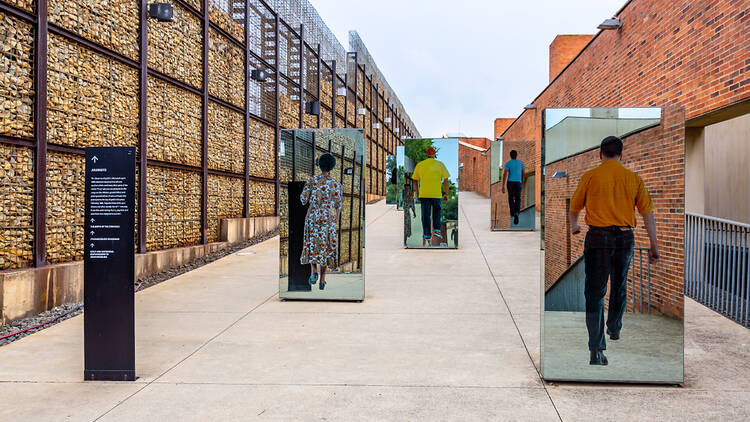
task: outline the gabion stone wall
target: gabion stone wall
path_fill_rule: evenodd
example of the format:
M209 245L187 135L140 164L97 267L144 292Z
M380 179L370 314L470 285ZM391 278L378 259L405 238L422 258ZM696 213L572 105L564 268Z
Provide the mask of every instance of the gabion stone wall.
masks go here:
M209 242L215 242L219 240L219 220L223 218L237 218L242 216L244 195L243 179L221 176L209 175L208 182L208 232L207 236Z
M122 54L134 60L138 59L138 32L131 29L138 27L139 17L138 2L131 0L90 1L86 0L48 0L48 7L49 22L57 24L84 37Z
M148 78L148 85L148 157L158 160L196 166L201 166L201 155L202 101L199 96L176 86L155 78Z
M34 235L33 226L34 186L33 173L34 169L33 152L30 148L0 144L0 206L3 211L0 215L0 270L27 266L33 263L33 241Z
M238 47L225 38L217 31L211 29L209 40L209 54L208 58L209 72L209 92L213 95L223 100L238 106L243 107L245 100L245 90L244 86L245 74L244 68L245 58L244 52Z
M275 176L275 152L274 148L275 136L275 128L262 123L251 119L249 129L249 168L250 174L272 180ZM273 215L274 211L270 214L264 215Z
M137 71L113 59L108 58L71 41L52 34L49 39L48 78L48 142L75 147L102 146L134 146L138 144L138 76Z
M178 26L169 22L159 22L153 19L148 19L148 67L154 69L196 88L200 88L202 83L202 24L200 20L176 2L173 6L174 12L174 21L179 22Z
M85 204L84 189L84 157L80 155L48 152L47 167L47 260L51 263L57 263L83 259L84 208Z
M13 17L0 13L0 134L28 137L33 137L33 99L34 95L32 66L33 60L32 54L34 41L33 27L29 24Z
M10 4L18 7L28 12L33 12L35 5L35 1L33 0L7 0L6 2Z
M160 167L148 166L147 178L147 247L148 251L199 244L201 240L201 177L200 173Z
M210 101L209 106L208 168L212 169L240 173L244 173L244 161L241 159L244 153L244 116L230 109Z

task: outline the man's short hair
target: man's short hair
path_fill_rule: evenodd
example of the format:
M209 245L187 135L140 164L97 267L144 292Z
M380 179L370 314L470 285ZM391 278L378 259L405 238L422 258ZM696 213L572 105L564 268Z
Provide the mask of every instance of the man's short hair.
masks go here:
M614 158L618 157L622 155L623 147L623 143L621 139L615 136L609 136L604 139L601 143L600 150L603 157L608 158Z
M335 167L336 163L336 159L331 153L325 153L318 158L317 163L319 167L322 172L329 172Z
M516 150L512 150L511 149L510 154L511 159L516 159L518 154Z

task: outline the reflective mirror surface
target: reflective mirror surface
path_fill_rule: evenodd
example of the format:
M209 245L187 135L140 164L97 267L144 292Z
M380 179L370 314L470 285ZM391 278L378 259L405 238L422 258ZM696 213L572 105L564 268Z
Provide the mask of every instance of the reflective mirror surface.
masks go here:
M438 138L440 139L407 139L403 148L403 154L398 150L397 164L403 165L404 173L403 204L404 212L404 247L409 248L458 248L458 139Z
M399 177L403 178L403 170L400 175L397 165L395 155L386 155L386 204L398 204L398 181Z
M492 141L490 152L491 230L534 230L536 226L535 185L536 153L534 141Z
M542 142L542 292L542 374L546 380L655 383L683 383L684 252L685 154L685 118L683 108L595 108L591 109L546 109L544 115L544 134ZM623 146L620 160L602 160L599 153L602 140L611 135L621 136ZM653 212L657 248L652 247L644 222ZM575 216L579 209L580 232L576 233ZM649 258L658 249L659 259L652 263Z
M397 210L403 210L403 192L405 180L404 173L404 154L405 150L403 145L398 145L400 146L396 146L396 163L398 174L396 189L397 203Z
M283 130L281 134L280 155L280 216L280 277L279 294L282 299L321 300L364 300L364 213L365 197L364 174L365 150L362 129L320 129L315 130Z

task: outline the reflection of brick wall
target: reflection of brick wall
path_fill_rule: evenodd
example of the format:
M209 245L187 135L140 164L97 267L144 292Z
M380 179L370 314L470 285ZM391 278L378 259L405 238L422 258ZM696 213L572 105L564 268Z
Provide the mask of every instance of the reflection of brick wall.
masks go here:
M510 227L510 213L507 193L502 194L502 182L496 182L491 185L491 212L492 228L497 229L506 229ZM503 141L503 152L502 163L503 165L510 160L510 151L515 150L518 152L518 159L523 162L527 173L534 171L536 164L535 143L532 141ZM522 209L530 202L525 189L521 193L521 204ZM496 180L493 176L492 181Z
M573 59L585 46L593 37L593 35L558 35L549 46L549 81L551 82Z
M683 293L684 187L684 159L685 155L683 110L674 108L668 108L663 110L663 121L661 126L632 136L624 140L623 165L642 177L654 204L661 259L657 265L651 267L651 299L652 311L681 318L683 314ZM580 222L584 233L570 237L566 214L567 200L572 196L583 173L599 165L599 150L595 149L549 164L546 169L545 192L545 289L549 288L565 270L582 255L586 228L584 223L585 211L581 215ZM649 247L648 238L640 216L637 216L636 247ZM552 178L548 176L558 171L567 171L568 178Z
M743 2L730 3L717 0L704 0L692 2L688 7L675 8L674 2L667 0L634 0L629 2L618 16L624 25L620 31L602 31L581 54L534 102L537 110L526 110L504 134L506 140L528 139L537 141L537 157L541 156L542 109L549 107L609 107L684 106L688 119L746 100L750 97L750 85L747 78L747 55L738 53L750 50L750 39L747 35L747 17L750 12L750 4ZM537 200L541 192L537 188Z
M490 164L490 150L489 152L490 141L485 138L460 138L459 149L459 163L463 163L463 167L459 166L459 190L472 191L486 197L490 196L489 176ZM466 145L466 143L481 149L479 150Z

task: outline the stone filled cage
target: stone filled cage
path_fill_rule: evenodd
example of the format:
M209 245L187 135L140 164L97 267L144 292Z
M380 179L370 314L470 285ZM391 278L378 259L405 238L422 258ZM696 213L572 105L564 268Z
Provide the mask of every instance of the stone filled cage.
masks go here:
M88 146L136 146L137 152L136 248L139 253L217 241L219 219L278 215L280 195L278 148L281 128L363 127L367 144L366 191L375 196L385 195L385 155L393 154L402 136L415 137L420 135L360 40L353 43L348 54L307 0L173 0L174 22L160 22L148 18L148 1L112 0L106 3L89 0L0 0L0 78L0 198L0 271L83 259L83 152ZM305 102L320 101L320 115L305 114ZM253 71L263 70L266 78L253 78Z

